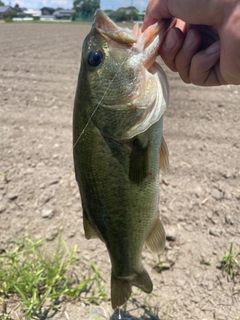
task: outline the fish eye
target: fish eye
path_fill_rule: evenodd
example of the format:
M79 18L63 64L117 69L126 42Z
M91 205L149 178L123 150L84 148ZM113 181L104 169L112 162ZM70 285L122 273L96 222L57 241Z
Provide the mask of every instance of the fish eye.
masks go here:
M91 66L95 67L99 65L102 61L103 59L103 55L101 51L97 50L95 51L93 51L88 54L88 62Z

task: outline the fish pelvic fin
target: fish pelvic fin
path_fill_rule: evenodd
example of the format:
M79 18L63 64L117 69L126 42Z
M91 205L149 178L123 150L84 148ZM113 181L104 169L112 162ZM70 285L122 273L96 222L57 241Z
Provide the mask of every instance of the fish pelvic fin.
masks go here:
M169 154L167 145L165 140L163 136L162 139L162 141L160 151L160 167L162 171L163 169L163 172L167 172L169 168Z
M158 219L157 219L147 239L146 240L146 244L150 251L157 254L163 251L165 247L165 243L166 239L165 231L162 222Z
M93 228L88 220L84 215L83 218L83 225L84 227L85 237L87 240L95 238L99 238L96 232Z
M131 286L135 286L147 293L151 293L153 289L153 285L149 275L147 271L143 268L142 272L138 273L134 277L130 279L126 278L119 278L115 277L112 273L111 284L111 298L112 308L114 309L121 306L122 305L130 298L132 291Z

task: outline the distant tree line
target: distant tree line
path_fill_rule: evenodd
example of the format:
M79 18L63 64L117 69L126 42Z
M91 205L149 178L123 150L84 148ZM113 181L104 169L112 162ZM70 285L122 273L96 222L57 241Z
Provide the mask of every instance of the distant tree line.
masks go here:
M100 0L74 0L73 4L73 8L76 11L72 18L75 20L78 18L80 18L80 20L92 20L93 17L95 12L99 7L100 9Z
M100 0L74 0L73 3L73 8L75 12L72 17L73 20L81 20L92 21L93 19L94 14L97 9L100 8ZM122 21L131 22L137 20L138 20L138 10L137 8L133 6L128 6L130 7L122 7L116 10L117 11L109 10L105 10L109 17L116 22L124 22ZM16 12L19 16L20 14L20 8L18 4L15 4L14 8ZM5 6L4 2L0 1L0 6ZM16 14L11 13L11 18L16 15Z
M97 9L100 8L100 0L74 0L73 3L73 8L76 12L73 16L73 20L85 20L92 21L93 19L94 14ZM129 22L131 21L138 20L138 10L137 8L133 6L128 6L130 7L122 7L116 10L117 11L109 10L105 10L105 11L111 19L117 22L121 22L125 21Z
M130 7L122 7L116 10L117 11L109 10L105 10L109 17L116 22L121 22L125 21L130 22L138 20L138 12L139 12L137 8L133 6L128 6Z

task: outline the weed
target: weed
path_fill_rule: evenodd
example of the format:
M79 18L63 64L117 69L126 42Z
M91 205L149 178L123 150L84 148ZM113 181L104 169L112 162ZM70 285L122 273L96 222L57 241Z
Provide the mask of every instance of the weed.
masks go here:
M169 261L166 259L160 259L158 263L154 266L154 269L159 273L161 273L163 271L171 269L171 268L174 264L174 262L173 261Z
M231 243L229 251L225 253L222 260L221 261L221 269L225 271L230 277L232 279L239 273L240 269L240 263L237 259L237 258L240 254L240 250L235 253L233 253L233 247L232 243Z
M3 178L4 182L7 183L9 182L8 177L6 172L0 172L0 174Z
M59 309L58 305L61 301L66 300L80 298L81 293L86 292L90 292L90 297L85 297L85 301L98 304L103 300L108 300L104 287L104 282L96 265L92 263L89 275L84 277L80 280L70 272L73 267L78 265L80 260L75 257L77 246L75 245L72 251L70 250L60 236L57 246L52 254L46 252L44 248L45 239L32 240L27 236L15 243L15 249L4 254L0 255L0 303L2 306L3 313L0 317L2 319L8 319L7 308L7 303L19 300L23 306L26 319L43 319L51 313L52 317Z
M96 289L93 288L92 293L89 299L89 303L94 303L99 304L99 299L101 299L104 301L108 301L107 294L105 290L104 281L102 277L100 272L94 262L91 263L91 268L93 272L91 279L95 285Z

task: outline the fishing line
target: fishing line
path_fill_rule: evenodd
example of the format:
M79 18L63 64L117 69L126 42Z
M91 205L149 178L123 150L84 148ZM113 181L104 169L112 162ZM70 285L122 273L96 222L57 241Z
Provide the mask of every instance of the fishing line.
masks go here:
M100 105L102 101L106 95L114 80L121 70L124 64L127 60L131 53L132 53L133 47L132 47L126 57L120 65L105 91L103 95L99 101L97 105L93 111L86 124L83 129L78 138L75 142L71 149L65 157L61 162L62 164L65 163L68 158L79 141L83 135L93 117ZM60 167L58 171L54 176L54 179L58 176L61 170ZM42 195L44 193L43 191Z
M122 319L120 311L120 308L118 308L119 313L118 314L118 319Z

